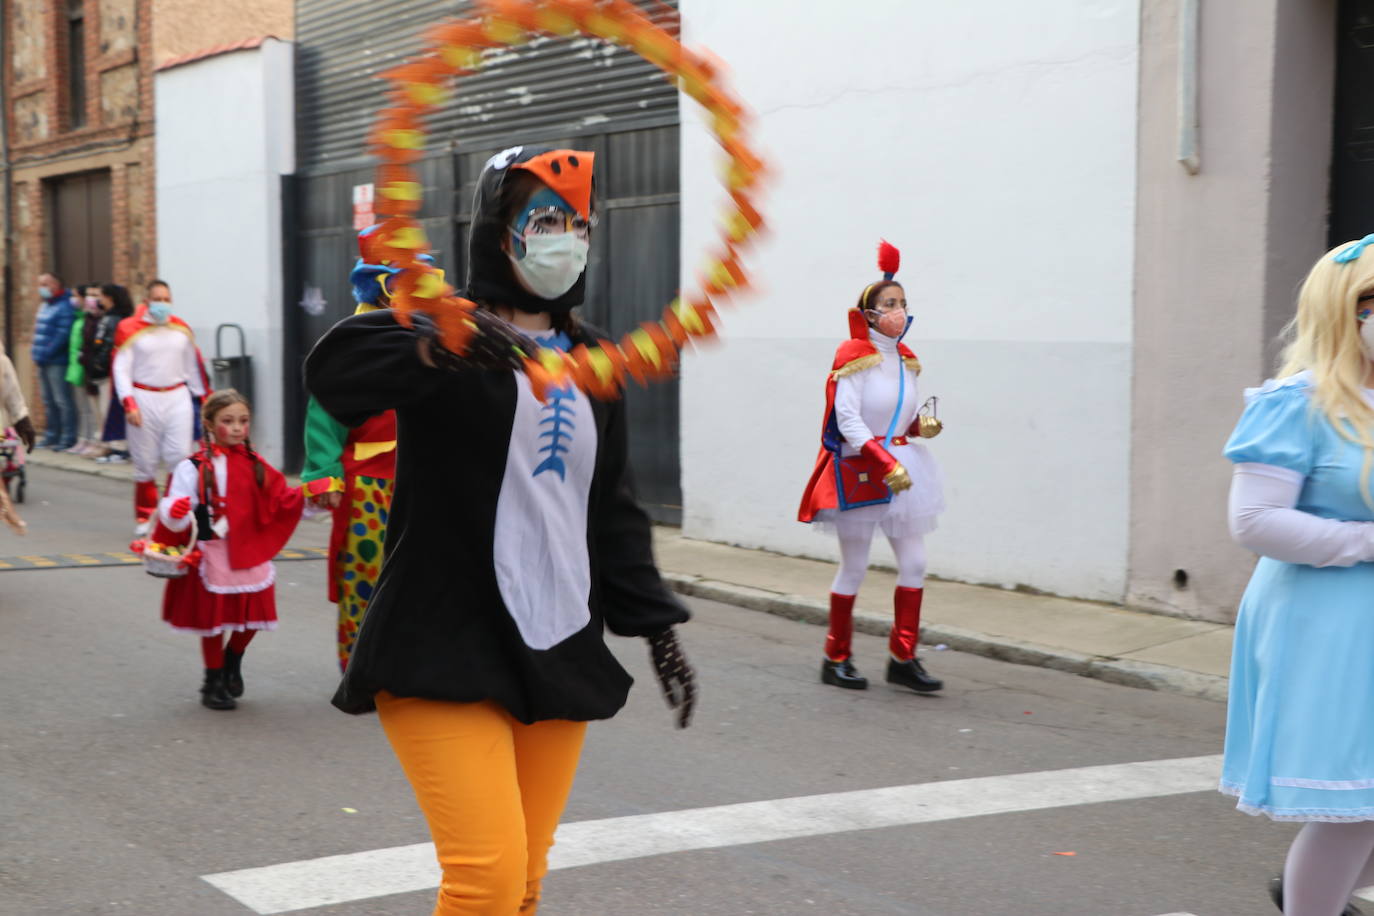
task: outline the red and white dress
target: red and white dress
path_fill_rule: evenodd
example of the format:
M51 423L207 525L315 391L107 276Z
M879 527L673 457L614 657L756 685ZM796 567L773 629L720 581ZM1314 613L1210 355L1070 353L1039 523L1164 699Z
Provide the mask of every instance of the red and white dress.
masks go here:
M271 559L286 545L301 517L305 499L300 490L289 486L280 472L263 462L264 479L260 487L255 478L255 459L245 446L214 447L212 456L202 452L177 464L159 506L158 525L152 538L161 543L184 544L190 541L191 527L200 516L199 563L188 575L168 581L163 602L163 619L175 630L206 636L249 629L276 629L275 568ZM179 519L170 517L171 506L182 497L190 500L192 512ZM207 459L213 469L213 485L202 479L202 467Z

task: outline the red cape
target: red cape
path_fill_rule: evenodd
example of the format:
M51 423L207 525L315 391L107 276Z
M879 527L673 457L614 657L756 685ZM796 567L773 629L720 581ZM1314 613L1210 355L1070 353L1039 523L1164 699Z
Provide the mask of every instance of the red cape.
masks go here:
M141 302L132 316L122 319L116 327L114 349L117 352L137 334L157 325L147 320L148 305ZM203 357L198 347L196 347L196 356L203 386L208 395L212 389ZM188 324L176 316L170 316L166 325L183 330L194 345L194 335Z
M355 457L357 442L393 442L397 439L395 411L387 411L370 418L360 426L350 430L342 459L344 470L344 493L339 505L333 509L330 543L330 562L335 565L334 573L327 577L328 601L336 604L341 598L340 579L344 571L341 561L349 528L353 522L354 490L358 486L357 477L362 476L391 480L395 478L396 449L392 449L361 460Z
M812 522L819 510L838 508L834 461L845 441L834 423L834 401L839 371L859 360L879 356L878 350L868 337L868 324L859 310L851 309L849 315L851 337L838 346L826 384L826 402L821 431L821 445L816 465L804 491L798 514L799 521ZM904 344L899 342L897 348L901 359L916 359L914 353ZM863 443L850 443L858 448Z
M222 494L229 526L228 549L231 568L246 569L269 561L285 547L300 520L304 505L304 496L299 488L290 487L281 473L259 458L264 470L264 481L260 487L256 481L253 460L242 445L222 450L227 458L226 493ZM163 526L160 520L151 538L160 543L184 545L189 541L191 531L173 532ZM195 457L200 461L208 460L203 450Z

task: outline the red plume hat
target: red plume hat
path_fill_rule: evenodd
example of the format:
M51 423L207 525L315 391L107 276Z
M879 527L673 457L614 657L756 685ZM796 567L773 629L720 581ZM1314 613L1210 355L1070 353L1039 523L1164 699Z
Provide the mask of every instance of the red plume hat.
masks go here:
M878 266L883 275L884 282L893 280L900 266L900 250L885 240L881 240L878 249Z

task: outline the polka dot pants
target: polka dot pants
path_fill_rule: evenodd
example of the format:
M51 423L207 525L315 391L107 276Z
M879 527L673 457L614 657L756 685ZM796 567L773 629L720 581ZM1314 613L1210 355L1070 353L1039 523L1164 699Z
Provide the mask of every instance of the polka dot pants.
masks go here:
M353 479L346 509L349 519L341 556L336 558L335 568L339 577L339 603L338 651L341 670L345 668L350 657L382 564L382 552L393 489L392 480L360 476Z

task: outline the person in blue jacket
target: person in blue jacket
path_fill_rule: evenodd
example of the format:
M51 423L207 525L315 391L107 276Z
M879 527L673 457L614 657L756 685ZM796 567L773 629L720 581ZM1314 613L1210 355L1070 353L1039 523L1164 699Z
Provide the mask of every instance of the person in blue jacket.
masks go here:
M77 415L71 387L66 379L69 355L70 334L77 312L61 279L51 272L39 274L37 292L41 300L34 327L30 356L38 369L46 418L44 438L39 447L61 450L70 448L75 444Z

